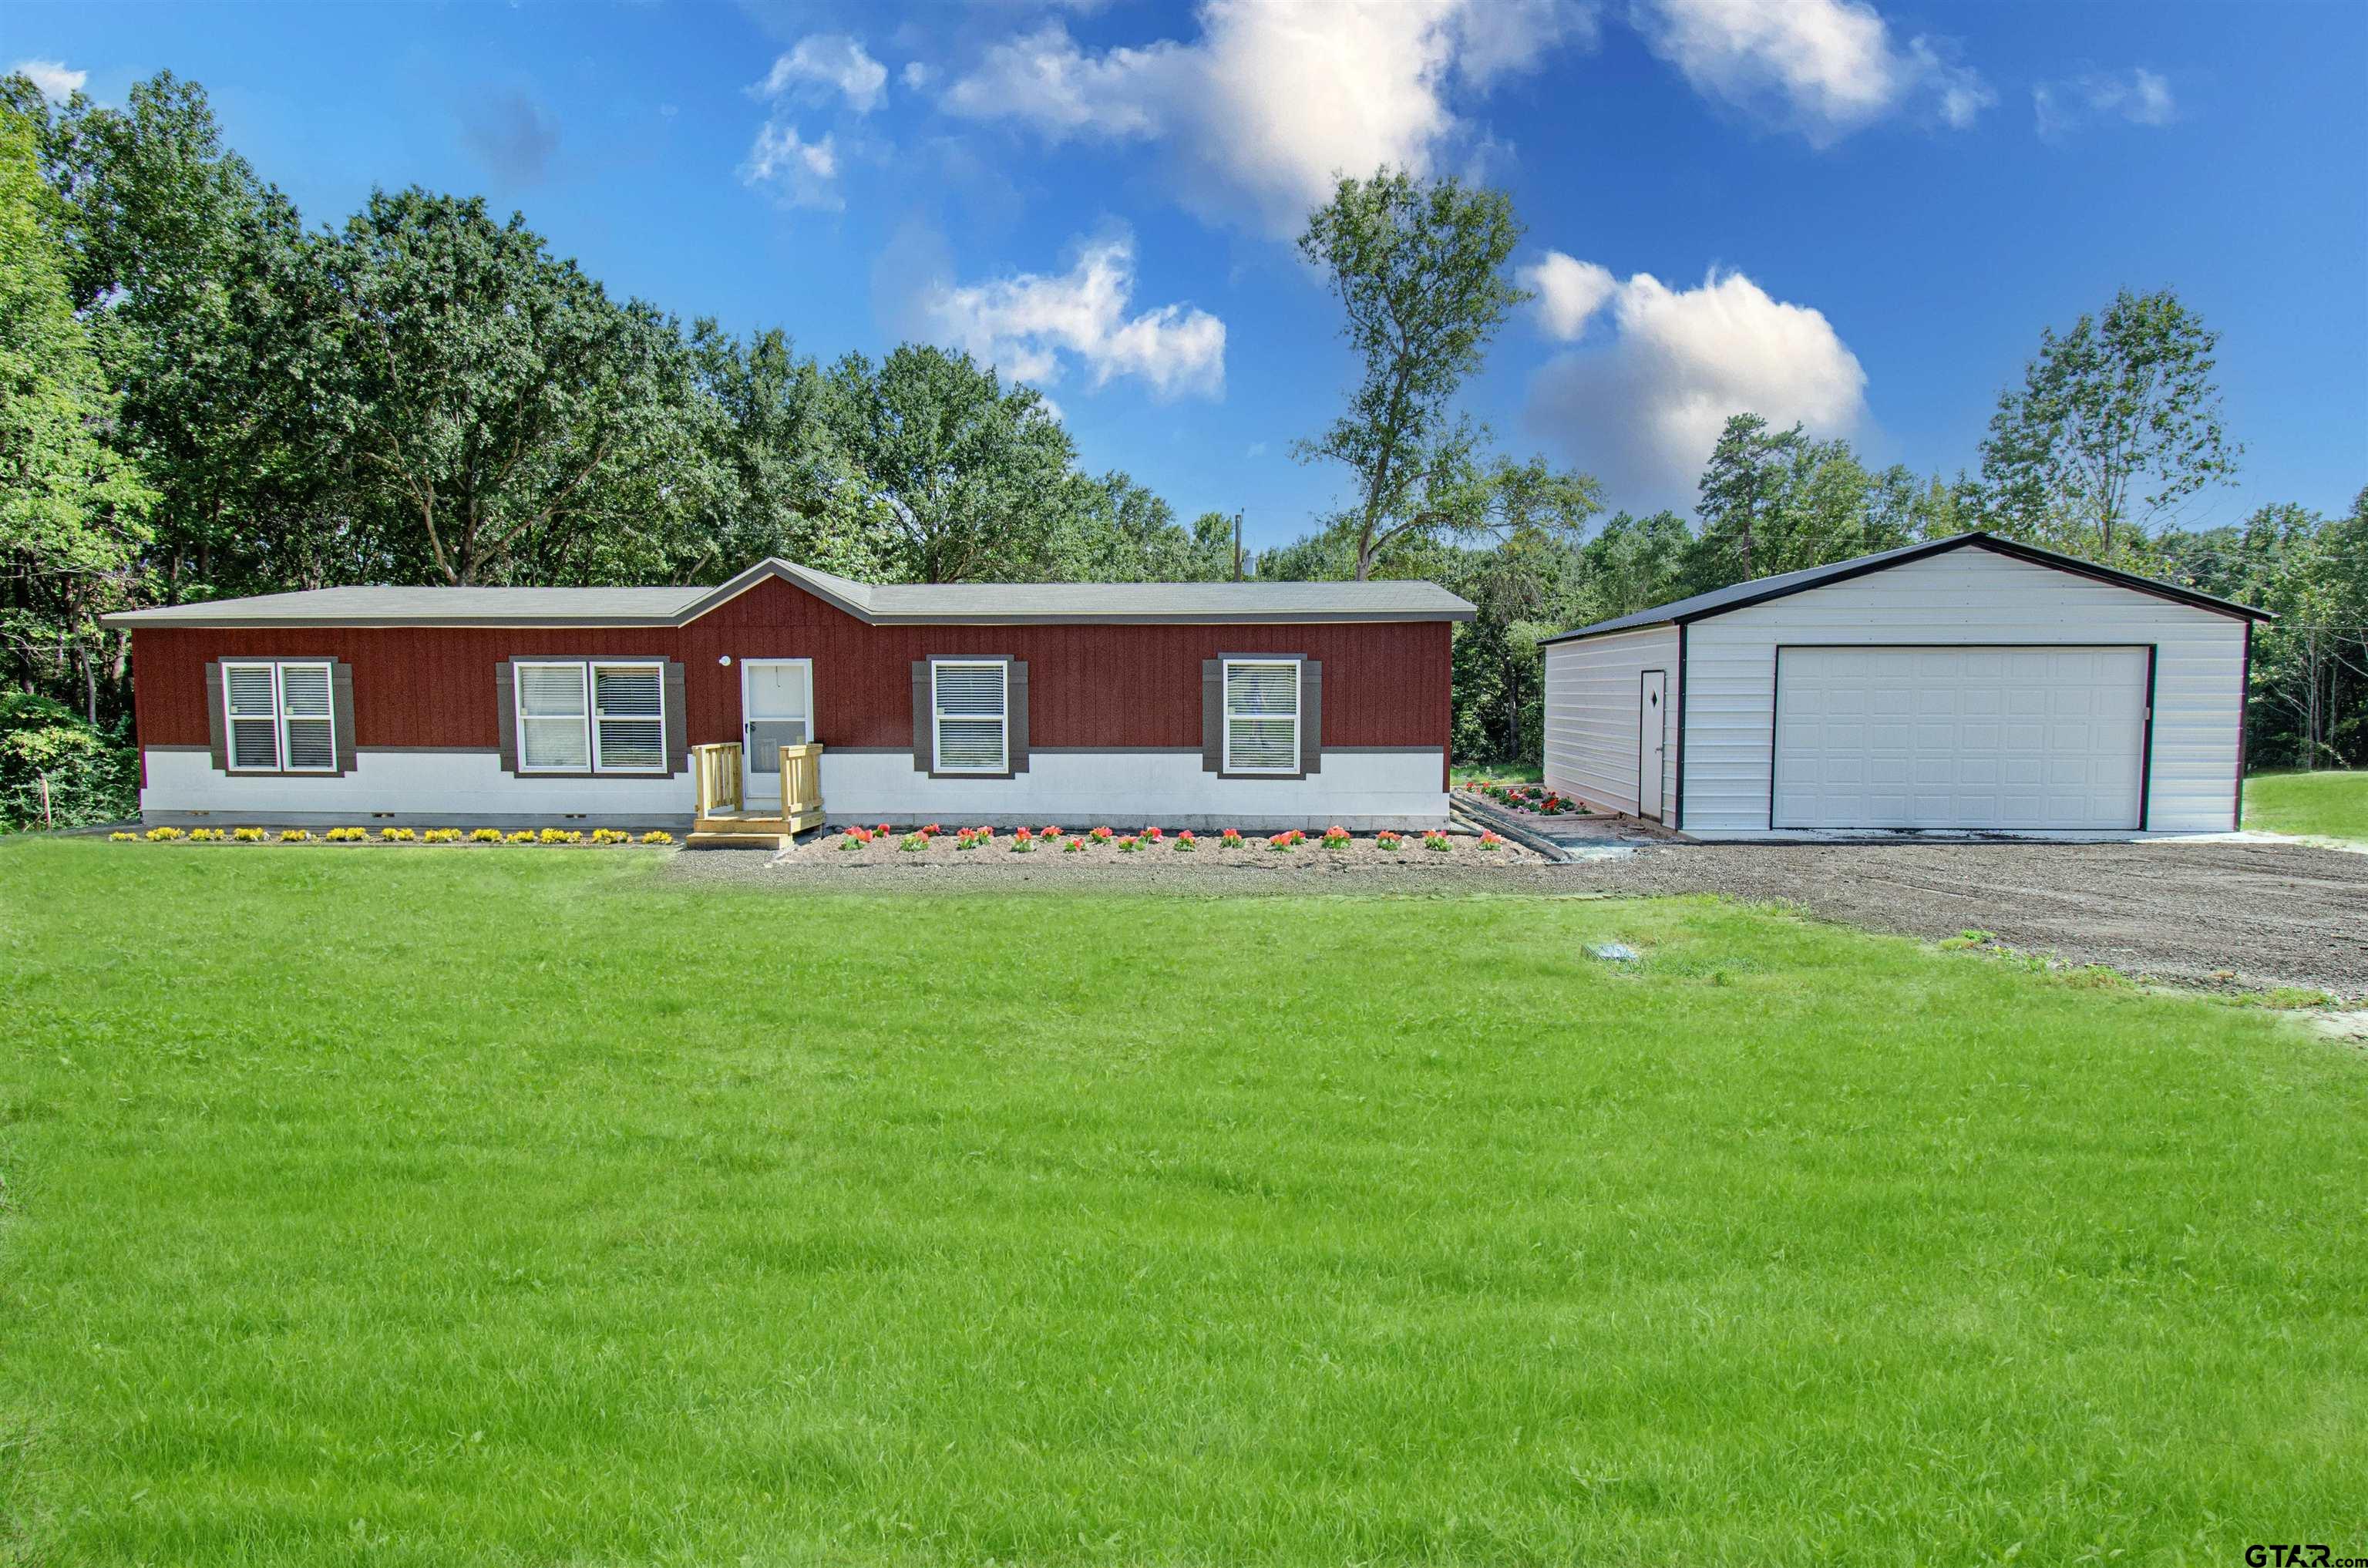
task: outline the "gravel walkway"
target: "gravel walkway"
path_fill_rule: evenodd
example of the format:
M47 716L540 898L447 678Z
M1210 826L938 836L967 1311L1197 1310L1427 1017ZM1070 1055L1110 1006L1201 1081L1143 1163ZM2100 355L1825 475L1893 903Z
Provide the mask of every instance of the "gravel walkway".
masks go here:
M1257 849L1182 855L1170 851L1009 854L1007 844L963 854L944 844L911 856L886 843L842 855L834 837L804 844L778 860L762 852L706 851L671 857L666 875L690 883L746 883L785 892L970 892L997 891L1156 893L1187 896L1508 893L1547 896L1718 894L1750 902L1793 903L1819 917L1933 940L1977 928L2017 949L2185 984L2235 988L2315 987L2346 999L2368 998L2368 856L2300 845L2237 843L1649 846L1620 858L1554 866L1512 845L1489 855L1461 835L1450 855L1410 846L1392 858L1362 840L1346 855L1306 845L1290 856Z

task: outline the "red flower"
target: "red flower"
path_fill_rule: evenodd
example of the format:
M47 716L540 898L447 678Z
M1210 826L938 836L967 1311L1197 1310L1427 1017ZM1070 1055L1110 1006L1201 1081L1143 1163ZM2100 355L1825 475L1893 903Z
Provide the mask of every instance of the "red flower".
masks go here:
M1016 830L1015 838L1021 842L1029 842L1033 836L1030 830L1024 826Z
M1147 827L1143 831L1143 836L1156 842L1161 840L1163 836L1162 829L1155 825Z

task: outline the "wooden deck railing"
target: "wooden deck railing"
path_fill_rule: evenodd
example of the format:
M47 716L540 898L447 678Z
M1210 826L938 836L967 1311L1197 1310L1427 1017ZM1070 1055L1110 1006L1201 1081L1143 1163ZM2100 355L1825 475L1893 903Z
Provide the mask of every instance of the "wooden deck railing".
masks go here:
M743 751L740 742L699 744L690 749L697 790L698 815L702 818L740 813L743 801Z
M823 802L818 763L824 748L818 742L797 745L786 745L780 747L780 773L782 793L781 815L791 821L806 814L820 815Z

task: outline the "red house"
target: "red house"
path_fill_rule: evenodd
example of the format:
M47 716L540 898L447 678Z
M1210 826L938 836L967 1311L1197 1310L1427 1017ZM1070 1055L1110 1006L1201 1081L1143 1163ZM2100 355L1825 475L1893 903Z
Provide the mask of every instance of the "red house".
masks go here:
M833 820L1000 824L1156 822L1178 827L1415 826L1446 821L1452 623L1474 616L1470 603L1429 583L871 585L771 559L713 588L333 588L129 612L107 619L131 631L143 819L153 824L687 824L696 808L690 747L718 742L746 746L747 809L780 800L779 746L818 742L822 802Z

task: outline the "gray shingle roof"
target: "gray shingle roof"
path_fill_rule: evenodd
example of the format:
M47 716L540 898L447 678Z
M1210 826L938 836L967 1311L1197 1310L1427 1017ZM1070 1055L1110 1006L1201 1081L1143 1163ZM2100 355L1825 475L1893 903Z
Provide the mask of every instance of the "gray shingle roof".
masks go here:
M1683 624L1969 545L2211 610L2259 620L2276 619L2267 611L2041 548L1975 531L1900 547L1837 562L1744 582L1588 625L1543 640L1549 644L1663 624Z
M1475 608L1465 600L1429 582L871 585L771 559L717 586L587 588L503 587L339 587L124 612L104 618L114 627L530 626L681 625L769 576L787 578L866 622L878 624L1082 622L1260 622L1470 619Z

